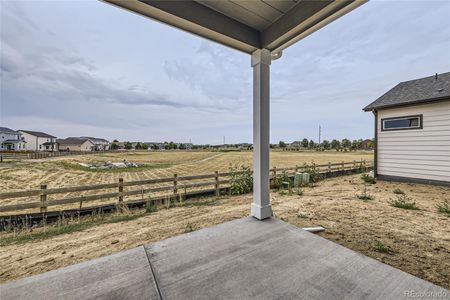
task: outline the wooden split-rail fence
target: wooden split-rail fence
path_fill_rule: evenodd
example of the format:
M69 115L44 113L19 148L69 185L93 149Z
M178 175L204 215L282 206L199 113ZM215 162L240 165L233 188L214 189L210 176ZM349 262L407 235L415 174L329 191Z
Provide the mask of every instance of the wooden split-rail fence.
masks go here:
M108 151L55 151L51 152L47 151L37 152L0 152L0 162L11 160L36 159L39 159L55 157L59 157L79 155L86 155L106 153L116 153L119 151L110 150Z
M114 203L120 206L139 202L158 201L164 200L169 201L177 200L181 201L188 196L210 193L218 195L223 191L230 191L230 179L232 172L221 173L217 171L211 174L187 176L179 176L175 173L173 177L130 181L125 181L121 178L116 183L110 183L78 186L54 188L50 188L44 183L37 189L0 193L0 213L11 212L20 213L25 210L38 210L42 213L47 213L51 207L61 206L57 211L64 211L68 205L77 205L80 210L85 203L108 199L117 199ZM307 165L284 168L274 168L270 170L272 179L287 174L291 176L296 172L301 172L308 169L314 168L317 173L327 176L331 176L356 171L364 171L373 167L373 161L362 160L349 162L331 163L319 165ZM13 204L1 204L8 200L22 197L21 203ZM89 191L101 191L101 193L71 196L75 193L83 193ZM67 196L54 199L49 197L64 194ZM166 191L170 193L161 195L161 193ZM125 202L126 197L132 198ZM159 184L164 186L152 186Z

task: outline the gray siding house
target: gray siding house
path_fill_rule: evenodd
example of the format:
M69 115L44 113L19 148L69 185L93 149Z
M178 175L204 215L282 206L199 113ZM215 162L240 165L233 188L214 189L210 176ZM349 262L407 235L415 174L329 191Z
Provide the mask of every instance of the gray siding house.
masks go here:
M375 174L378 178L387 180L450 185L450 72L400 83L362 110L367 111L372 111L375 117Z
M23 138L21 133L19 132L6 127L0 127L0 151L21 151L25 150L26 143Z

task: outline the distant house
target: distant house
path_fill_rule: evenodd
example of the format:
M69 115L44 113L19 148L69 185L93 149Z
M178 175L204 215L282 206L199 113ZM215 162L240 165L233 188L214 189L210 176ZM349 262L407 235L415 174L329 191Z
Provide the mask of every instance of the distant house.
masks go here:
M364 108L364 111L372 111L375 117L375 174L381 179L401 181L431 183L450 185L450 72L400 83L376 100Z
M190 150L193 148L193 144L191 143L182 143L179 145L179 149L183 149Z
M19 130L23 137L26 142L25 149L29 151L58 151L58 146L56 142L56 137L43 132L34 131L26 130Z
M123 142L119 142L115 144L117 144L117 149L120 150L124 150L125 148L125 143Z
M21 133L5 127L0 127L0 151L21 151L25 150L25 148L26 142L24 141Z
M366 139L361 142L361 149L365 150L369 150L373 149L373 141L370 139Z
M295 141L286 146L287 150L299 150L304 148L301 141Z
M164 148L164 143L156 142L144 142L146 143L143 143L147 145L149 150L163 150Z
M102 138L90 137L89 137L84 136L80 138L86 138L90 140L94 143L94 151L106 151L110 150L111 144L108 140Z
M72 137L68 137L70 138L62 139L57 139L58 146L60 151L94 151L95 145L90 139L86 138Z
M243 150L251 150L252 148L252 144L248 143L240 143L242 144L237 144L237 148Z

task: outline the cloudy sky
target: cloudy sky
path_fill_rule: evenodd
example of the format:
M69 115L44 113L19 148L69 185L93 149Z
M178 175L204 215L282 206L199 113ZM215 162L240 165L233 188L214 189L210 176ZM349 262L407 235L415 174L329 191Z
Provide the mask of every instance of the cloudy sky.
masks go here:
M138 16L98 1L10 1L0 0L1 36L0 70L1 74L0 125L12 128L46 131L59 137L90 135L123 140L160 141L169 140L184 142L220 144L225 136L227 142L250 142L252 138L252 118L251 69L249 56L164 25ZM380 96L399 82L450 71L450 1L371 1L284 51L283 57L272 63L271 84L271 142L299 140L304 137L317 139L317 127L321 123L324 138L372 138L373 115L361 111L362 107Z

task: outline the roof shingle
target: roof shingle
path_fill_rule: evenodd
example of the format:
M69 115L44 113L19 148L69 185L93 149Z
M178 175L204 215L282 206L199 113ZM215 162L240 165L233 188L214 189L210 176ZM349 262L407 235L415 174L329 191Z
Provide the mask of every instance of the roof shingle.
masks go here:
M43 132L34 131L26 130L19 130L21 131L37 137L50 138L56 138L56 137Z
M445 73L418 79L402 82L393 88L363 109L365 111L369 111L383 108L416 104L429 102L446 99L447 97L450 101L450 72Z

